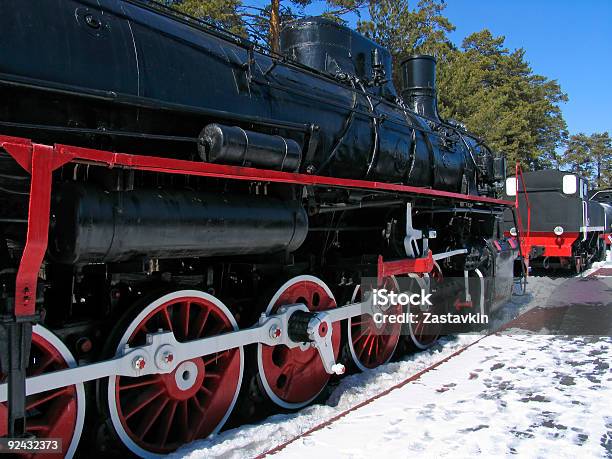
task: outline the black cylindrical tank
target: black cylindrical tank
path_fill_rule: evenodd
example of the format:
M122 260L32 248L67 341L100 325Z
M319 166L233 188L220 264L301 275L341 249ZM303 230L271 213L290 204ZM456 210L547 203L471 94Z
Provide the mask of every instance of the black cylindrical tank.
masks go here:
M206 162L268 168L283 171L295 172L299 169L301 160L301 148L296 141L277 135L271 135L245 130L237 126L228 126L215 123L206 126L200 134L198 142L198 149L202 160Z
M433 56L427 55L415 55L407 58L401 62L402 86L402 96L412 110L421 115L437 121L439 120L437 108L436 95L436 60Z
M270 197L233 194L219 194L170 190L141 190L122 192L108 192L96 188L77 185L62 186L54 196L53 215L49 244L49 253L54 260L63 263L119 262L141 257L166 258L256 255L296 250L303 243L308 231L308 218L305 210L299 203Z

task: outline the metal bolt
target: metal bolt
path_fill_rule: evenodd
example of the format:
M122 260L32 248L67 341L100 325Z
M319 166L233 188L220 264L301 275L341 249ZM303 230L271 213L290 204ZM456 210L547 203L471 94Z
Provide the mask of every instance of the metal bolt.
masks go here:
M174 355L171 352L167 351L165 352L164 352L162 356L162 360L167 364L171 363L174 359Z
M279 339L282 334L282 330L276 325L274 325L270 328L269 333L271 338L274 339Z
M145 368L146 364L145 358L143 356L139 356L135 358L134 357L133 363L134 369L137 370L141 370Z

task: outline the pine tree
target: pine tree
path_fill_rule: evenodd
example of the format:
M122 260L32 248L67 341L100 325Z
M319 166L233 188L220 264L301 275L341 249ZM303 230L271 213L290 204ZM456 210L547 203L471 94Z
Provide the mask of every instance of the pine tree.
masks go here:
M559 105L568 99L556 81L534 73L525 59L525 49L510 50L504 46L505 37L494 37L487 29L466 37L461 48L449 53L439 67L439 100L440 112L443 117L460 120L472 131L486 140L488 144L496 150L506 154L510 164L519 161L524 167L534 169L557 166L557 149L563 145L567 135L565 122Z
M441 59L452 49L452 45L446 35L455 29L448 19L442 14L445 7L444 0L420 0L415 8L411 8L409 0L379 0L370 2L368 8L370 19L358 22L358 30L389 50L393 57L394 79L397 88L401 88L400 73L400 62L404 57L415 54L429 54L434 55Z
M593 163L593 175L592 180L596 187L600 189L612 187L612 140L608 132L602 133L595 133L590 136L591 146L591 160Z
M602 133L594 133L589 136L583 133L579 133L571 136L568 141L566 149L561 161L565 168L588 179L593 187L602 189L612 187L612 140L607 132Z
M205 20L238 35L247 36L247 29L246 24L240 13L240 8L242 4L242 0L165 0L164 3L184 13L197 18Z

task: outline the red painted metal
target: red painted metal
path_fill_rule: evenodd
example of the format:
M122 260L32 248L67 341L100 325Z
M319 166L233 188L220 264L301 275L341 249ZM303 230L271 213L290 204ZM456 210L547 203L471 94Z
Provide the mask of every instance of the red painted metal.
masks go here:
M602 233L600 236L601 239L603 239L604 243L609 246L612 245L612 233Z
M473 302L471 301L463 301L459 299L456 299L454 303L454 305L457 311L460 312L461 309L466 308L472 308L473 306Z
M50 202L53 171L70 161L71 157L57 152L55 148L45 145L33 144L25 139L9 137L0 137L0 147L4 148L25 170L31 174L31 179L28 212L28 224L26 241L16 280L15 316L30 316L34 314L35 308L38 274L47 248L49 224Z
M513 206L513 202L487 197L466 195L458 193L404 185L371 181L347 179L243 167L181 160L156 156L146 156L112 152L87 148L57 144L53 148L60 157L66 157L75 162L85 162L110 167L120 166L132 169L155 172L222 178L236 180L260 181L319 186L341 187L389 191L456 200L496 204L503 206ZM28 140L11 137L0 136L0 143L22 145Z
M184 443L208 436L219 424L231 406L241 377L240 354L236 348L215 354L191 360L197 372L191 386L182 388L177 385L179 366L172 373L149 375L138 378L116 377L115 392L115 401L122 426L133 441L146 451L157 453L168 453L176 449ZM213 302L197 297L180 297L167 302L152 310L137 326L127 342L132 346L144 344L147 333L159 329L172 331L179 342L187 341L232 331L233 327L228 317Z
M273 394L285 403L290 404L301 404L307 402L320 393L327 383L331 376L326 372L317 350L312 348L303 351L300 347L291 349L284 345L270 346L261 344L261 360L263 375L259 376L264 378ZM323 311L337 307L336 303L323 286L311 280L303 279L291 284L282 291L275 302L271 312L276 312L281 306L299 303L305 304L310 311ZM335 357L339 355L341 330L339 322L332 324L332 345Z
M379 256L378 261L378 285L382 285L383 280L388 276L408 274L409 273L430 273L434 268L434 262L432 253L430 249L426 257L411 259L405 259L385 262L382 256Z
M77 389L73 385L29 396L26 400L27 418L27 432L42 440L52 438L60 438L65 452L72 442L77 424L78 408ZM28 367L28 376L35 376L68 368L68 364L58 349L39 334L33 332L30 360ZM0 437L5 437L7 433L7 416L8 408L7 403L0 403ZM26 456L31 459L56 459L63 458L64 454L34 454ZM1 368L0 370L0 380L5 379Z
M538 246L544 247L544 251L542 256L549 257L570 257L572 254L572 244L576 241L580 234L579 232L566 232L562 235L558 236L551 232L532 232L528 237L524 238L523 245L526 249L530 251L533 247ZM525 252L528 256L529 252Z

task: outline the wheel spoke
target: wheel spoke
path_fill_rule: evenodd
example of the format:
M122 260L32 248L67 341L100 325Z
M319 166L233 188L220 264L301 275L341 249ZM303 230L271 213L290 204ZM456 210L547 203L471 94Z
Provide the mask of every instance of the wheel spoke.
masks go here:
M213 363L218 363L219 360L230 352L230 350L226 350L215 354L214 356L204 362L205 367Z
M196 338L201 337L207 322L208 318L210 314L210 309L207 309L203 314L199 316L199 323L197 327L197 332L194 336L194 338Z
M364 337L370 336L369 335L369 329L364 327L356 337L353 337L353 342L356 343L361 339Z
M37 364L32 370L30 376L36 376L41 374L52 364L56 361L55 357L52 355L49 355L45 356L41 363Z
M151 428L158 419L158 417L169 402L169 399L159 399L155 402L151 403L149 408L144 416L142 416L141 421L136 429L136 433L141 440L143 439L145 435L149 432Z
M187 443L193 439L193 435L190 431L189 426L189 400L185 400L181 402L181 408L182 414L180 419L181 429L183 433L184 442Z
M124 384L120 385L119 390L121 391L148 386L153 384L160 383L159 378L155 374L153 379L149 379L141 380L145 378L132 378L137 380L132 383Z
M361 348L359 352L359 358L362 358L368 346L369 341L372 339L372 335L370 334L368 334L364 342L362 343Z
M186 301L184 305L181 309L182 315L181 319L183 328L183 337L188 340L189 334L189 324L191 301Z
M167 442L169 433L174 421L175 416L179 402L177 401L173 401L168 412L164 417L164 421L160 423L161 428L160 437L160 442L162 446L165 446Z
M172 321L168 310L168 307L167 307L163 309L163 315L165 319L170 331L174 332Z
M31 410L37 407L42 404L59 397L69 394L71 390L71 386L66 386L57 390L45 392L33 395L29 397L26 403L26 410Z
M207 388L206 388L203 384L198 390L203 393L210 397L211 396L213 395L213 392Z
M147 391L136 399L137 401L127 410L124 413L125 418L128 419L135 414L141 410L146 406L153 401L158 397L165 391L164 388L161 388L156 391L152 390Z

